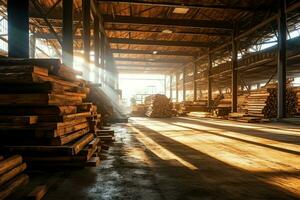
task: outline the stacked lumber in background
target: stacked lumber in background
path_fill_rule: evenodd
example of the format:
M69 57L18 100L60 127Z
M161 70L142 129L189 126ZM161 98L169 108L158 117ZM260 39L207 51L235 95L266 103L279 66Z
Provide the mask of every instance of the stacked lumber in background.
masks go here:
M165 118L172 117L172 104L171 104L169 99L164 95L160 94L155 94L157 95L151 95L146 97L145 100L145 104L146 104L148 108L147 109L146 116L156 118Z
M129 114L133 117L144 117L147 110L147 106L144 104L136 104L138 105L133 105L132 107L131 114Z
M97 145L100 141L94 136L100 117L97 113L97 108L92 103L84 102L89 90L86 86L85 82L76 78L77 72L61 64L59 60L53 59L5 59L0 62L0 121L0 144L7 153L17 154L21 154L29 167L54 167L72 166L76 167L93 166L98 165L100 161L97 155Z
M20 187L27 184L29 177L25 174L23 173L27 166L23 161L22 156L18 155L13 155L15 156L6 157L0 156L0 200L4 199L11 195L13 193Z
M296 94L297 99L296 104L296 111L297 115L300 115L300 87L293 87L293 90Z
M185 100L184 105L186 112L207 112L208 110L208 103L207 99L200 99L196 101L186 101Z
M231 111L231 94L227 93L226 93L218 96L217 97L214 101L215 101L215 108L213 110L213 114L218 117L223 117L228 115Z
M247 98L247 102L246 106L247 112L248 115L255 116L263 118L276 118L277 116L277 100L278 92L277 83L272 83L255 91L251 91L249 96ZM297 94L293 89L288 83L286 93L287 115L288 117L292 116L296 113L297 103Z
M172 105L172 116L186 116L188 112L186 111L185 104L184 102L173 102Z

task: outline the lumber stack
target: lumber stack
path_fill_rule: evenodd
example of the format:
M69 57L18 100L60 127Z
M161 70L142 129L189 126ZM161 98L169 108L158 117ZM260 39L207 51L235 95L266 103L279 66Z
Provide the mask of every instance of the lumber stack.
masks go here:
M208 110L208 103L207 99L198 99L198 100L193 102L191 101L186 101L185 100L184 105L186 112L207 112Z
M138 105L133 105L132 108L131 112L131 116L136 117L144 117L147 110L147 106L144 104L136 104Z
M155 95L151 95L146 97L145 100L145 104L146 104L148 108L147 109L146 116L156 118L165 118L172 117L172 105L170 101L165 95L157 94Z
M22 157L19 155L13 155L15 156L6 157L0 156L0 200L2 200L8 197L20 187L26 184L28 184L27 183L29 179L27 175L23 173L27 166L23 161Z
M259 89L255 91L251 91L249 96L247 98L247 105L246 103L247 112L249 115L254 116L265 118L276 118L277 116L277 100L278 92L277 85L278 84L274 83ZM293 88L288 85L287 87L286 96L287 112L287 116L293 116L296 112L297 101L297 97L296 93L293 89Z
M99 141L94 135L100 117L97 113L97 108L92 103L84 102L89 90L86 86L85 82L76 78L77 72L61 64L59 60L51 59L6 59L0 62L0 89L0 138L1 136L0 144L6 152L16 154L21 154L29 167L73 166L80 167L95 165L99 164L100 161L96 154Z
M297 98L296 103L296 112L299 116L300 114L300 87L294 87L293 90L295 93Z
M231 95L228 93L227 93L219 95L215 100L215 103L216 107L214 108L213 113L215 116L220 117L227 116L231 111Z

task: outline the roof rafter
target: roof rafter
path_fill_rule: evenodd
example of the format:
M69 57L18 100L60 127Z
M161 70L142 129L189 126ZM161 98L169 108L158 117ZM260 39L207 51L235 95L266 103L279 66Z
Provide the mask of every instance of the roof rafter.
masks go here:
M136 17L126 16L114 15L116 16L108 15L103 15L103 19L105 23L124 24L133 24L144 25L165 26L173 26L182 27L203 28L208 28L219 29L232 30L233 28L233 24L231 21L209 20L201 20L179 19L174 19L146 17Z
M111 49L112 54L113 53L128 54L143 54L158 55L162 55L179 56L193 57L197 56L197 53L192 53L184 51L159 51L143 50L125 49Z

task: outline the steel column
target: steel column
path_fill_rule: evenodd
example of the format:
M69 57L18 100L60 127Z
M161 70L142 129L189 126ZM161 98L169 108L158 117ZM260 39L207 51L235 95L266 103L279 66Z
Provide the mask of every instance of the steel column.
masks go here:
M73 0L64 0L62 1L63 5L63 19L62 42L62 59L63 63L70 67L73 67Z
M99 20L98 16L94 16L94 32L93 30L94 38L94 64L96 68L95 71L96 76L95 78L97 83L101 82L100 81L100 73L99 75L100 67L99 59L100 55L100 45L99 26Z
M236 29L235 29L232 40L232 84L231 88L232 96L232 112L237 112L237 93L238 89L237 74L237 42L234 38L236 35Z
M211 54L209 52L208 57L208 66L207 73L208 93L208 105L209 111L212 107L212 78L209 76L211 76L212 62Z
M83 16L83 42L85 67L86 68L84 69L89 71L89 73L84 72L84 75L83 75L85 79L89 80L90 66L89 67L90 63L90 23L91 19L90 14L90 0L82 0Z
M29 0L7 0L7 4L8 24L8 56L10 57L23 58L29 58Z
M168 75L170 76L170 85L169 83L170 87L170 98L172 102L172 74Z
M194 95L193 100L196 101L197 101L197 81L196 83L197 77L197 67L196 63L194 63L193 70L193 81Z
M186 73L186 69L184 66L183 71L183 101L186 101L186 78L185 77Z
M287 32L286 15L286 0L277 0L279 1L279 5L278 26L278 62L277 66L278 78L278 105L277 116L278 118L282 118L286 117L286 68L287 64L286 55L286 37Z

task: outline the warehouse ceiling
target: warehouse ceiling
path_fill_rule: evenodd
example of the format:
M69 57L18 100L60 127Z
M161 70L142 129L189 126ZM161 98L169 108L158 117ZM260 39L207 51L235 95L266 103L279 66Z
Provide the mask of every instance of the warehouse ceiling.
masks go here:
M190 0L181 1L161 0L157 1L143 0L120 1L90 0L98 6L103 20L103 24L109 43L110 51L112 52L116 67L121 72L142 72L149 71L159 73L167 73L186 64L200 56L207 53L209 50L231 41L235 26L238 30L238 33L241 33L273 15L277 10L274 0L202 0L204 1ZM47 39L59 52L60 47L59 40L61 38L62 20L62 6L60 0L40 0L35 3L31 3L30 11L31 19L31 29L38 37ZM82 36L82 9L81 0L74 0L74 19L75 49L80 51L83 47ZM243 45L248 45L253 41L257 40L259 34L253 34L250 38L246 38ZM294 2L294 0L288 0L288 5ZM272 31L272 26L266 32Z

